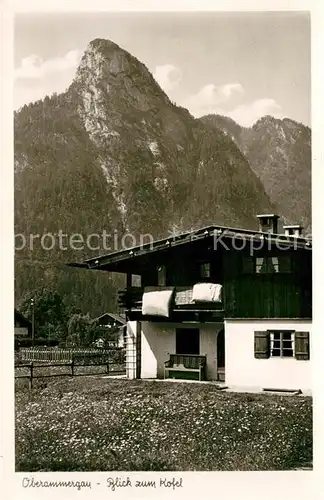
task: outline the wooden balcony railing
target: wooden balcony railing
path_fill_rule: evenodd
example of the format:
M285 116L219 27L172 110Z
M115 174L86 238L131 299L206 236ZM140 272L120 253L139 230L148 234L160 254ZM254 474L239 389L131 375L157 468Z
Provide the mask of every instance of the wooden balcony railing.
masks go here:
M119 307L126 310L137 309L141 309L142 305L142 297L144 292L144 288L138 287L129 287L129 288L122 290L118 292L118 303Z
M175 289L174 300L172 306L172 310L222 310L223 304L219 302L209 303L192 303L192 296L193 286L181 287L165 287L153 286L151 287L130 287L119 292L118 302L120 308L130 311L131 310L141 310L142 306L142 299L144 291L154 291Z
M167 321L175 323L188 321L200 323L207 322L222 322L224 318L223 304L218 302L212 303L192 303L192 287L145 287L145 289L140 287L131 287L119 292L119 307L125 311L127 320L136 321ZM157 316L151 317L142 315L142 299L144 291L149 291L166 290L171 288L175 288L174 300L170 310L170 315L166 318Z

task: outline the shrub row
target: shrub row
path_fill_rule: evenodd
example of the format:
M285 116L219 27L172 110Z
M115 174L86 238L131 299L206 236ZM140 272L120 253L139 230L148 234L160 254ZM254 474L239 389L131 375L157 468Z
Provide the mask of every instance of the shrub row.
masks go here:
M43 338L34 339L34 341L30 338L15 338L14 348L17 350L20 348L26 348L34 346L46 346L51 347L59 345L59 341L54 339L52 340L47 339Z

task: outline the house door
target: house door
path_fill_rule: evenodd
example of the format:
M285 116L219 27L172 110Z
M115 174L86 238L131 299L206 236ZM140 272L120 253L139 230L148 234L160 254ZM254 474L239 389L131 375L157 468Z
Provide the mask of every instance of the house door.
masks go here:
M190 354L199 355L200 351L200 330L197 328L180 328L176 330L176 354Z
M218 333L217 338L217 368L218 380L223 381L225 381L225 336L224 329L223 329Z

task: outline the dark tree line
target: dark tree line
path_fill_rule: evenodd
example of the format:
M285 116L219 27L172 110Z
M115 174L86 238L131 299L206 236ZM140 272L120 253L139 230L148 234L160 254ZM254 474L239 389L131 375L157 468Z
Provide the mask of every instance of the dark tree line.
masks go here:
M27 318L32 321L34 317L35 338L36 342L47 344L57 343L61 345L66 345L87 347L91 345L99 338L103 339L104 344L111 340L114 340L117 329L100 326L96 320L91 317L89 313L84 313L81 309L67 306L61 296L54 290L43 287L40 287L32 292L28 292L23 296L18 305L19 311Z

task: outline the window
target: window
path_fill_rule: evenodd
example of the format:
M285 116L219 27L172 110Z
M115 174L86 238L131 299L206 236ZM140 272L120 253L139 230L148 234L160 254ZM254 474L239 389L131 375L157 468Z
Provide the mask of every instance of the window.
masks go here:
M158 286L166 286L166 269L165 265L161 265L157 267L158 281Z
M257 257L255 260L255 271L257 274L261 273L265 273L270 274L279 272L279 266L278 257Z
M136 275L132 274L132 287L141 287L141 275Z
M203 279L210 278L211 276L210 264L209 262L205 262L200 264L200 278Z
M273 357L294 357L294 332L290 331L274 331L270 333L270 355Z
M293 357L297 360L310 360L310 351L309 332L277 330L273 330L269 331L254 331L254 357L258 359L267 359L271 357Z
M254 257L244 257L242 261L242 272L245 274L250 274L254 273L259 274L292 273L292 264L291 257L287 255L281 255L279 256L263 256L252 258Z
M200 351L200 330L197 328L180 328L176 330L176 354L192 354L199 355Z

